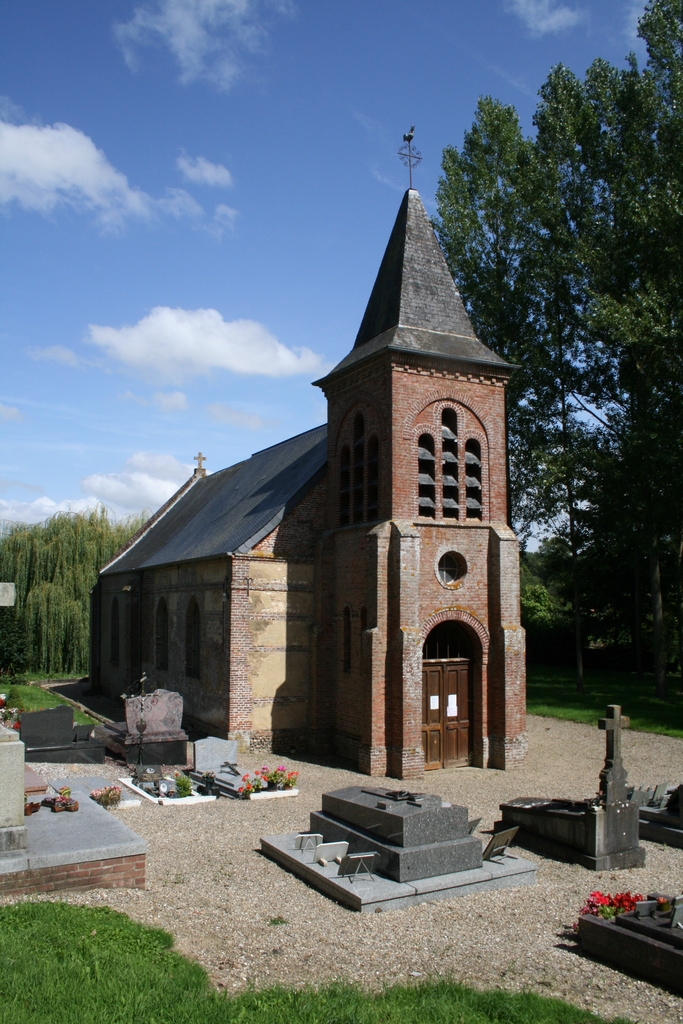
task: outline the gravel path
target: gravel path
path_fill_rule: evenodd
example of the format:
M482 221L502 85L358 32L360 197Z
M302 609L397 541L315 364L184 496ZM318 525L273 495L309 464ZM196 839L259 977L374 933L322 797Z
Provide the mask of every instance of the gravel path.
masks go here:
M619 1015L644 1024L680 1024L683 1020L683 999L580 956L569 930L585 897L592 889L683 892L683 851L647 843L647 867L628 871L596 873L529 854L538 864L537 886L479 894L391 912L362 915L343 909L257 853L261 836L308 828L308 812L319 809L322 791L368 782L367 777L343 769L287 759L286 764L300 770L300 795L297 799L256 802L218 801L214 804L165 809L151 804L114 813L149 842L146 891L99 891L63 895L71 904L108 905L144 923L164 927L175 936L178 951L201 962L217 986L231 991L277 983L299 985L345 979L370 987L431 977L446 977L483 987L527 989L559 997L608 1018ZM483 815L481 828L491 828L503 800L526 795L578 798L594 795L604 758L604 736L595 727L533 716L529 718L529 755L524 765L507 773L470 768L427 773L420 788L469 807L470 817ZM683 779L683 740L628 731L623 738L624 761L635 783L678 782ZM118 776L122 768L109 765L72 767L68 774ZM33 766L45 776L65 775L64 766ZM244 767L256 767L261 762L246 756ZM270 924L273 918L285 918L285 925Z

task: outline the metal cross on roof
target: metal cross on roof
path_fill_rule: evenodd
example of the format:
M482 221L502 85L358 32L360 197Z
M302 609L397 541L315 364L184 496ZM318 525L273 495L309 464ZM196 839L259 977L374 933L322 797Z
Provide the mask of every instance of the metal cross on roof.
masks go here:
M422 160L422 156L420 152L412 147L412 142L414 135L414 130L415 126L411 126L410 131L403 136L404 145L398 150L398 154L404 165L409 167L409 173L410 189L413 190L413 183L412 176L413 166L417 166Z
M193 461L197 461L198 463L197 471L201 473L203 469L203 465L206 460L205 455L204 457L201 451L194 457Z

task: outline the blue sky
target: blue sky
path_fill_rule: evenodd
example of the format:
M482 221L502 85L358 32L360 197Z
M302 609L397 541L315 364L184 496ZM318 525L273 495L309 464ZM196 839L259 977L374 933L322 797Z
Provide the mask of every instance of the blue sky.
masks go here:
M408 177L395 152L410 124L423 159L414 180L430 213L445 145L460 145L479 96L488 93L516 106L529 133L538 90L552 65L562 61L580 75L597 55L620 65L630 49L644 56L634 31L643 0L213 0L35 0L0 5L0 519L38 521L60 509L81 509L102 501L118 515L160 505L191 472L193 456L201 449L212 472L325 420L325 398L310 383L350 351Z

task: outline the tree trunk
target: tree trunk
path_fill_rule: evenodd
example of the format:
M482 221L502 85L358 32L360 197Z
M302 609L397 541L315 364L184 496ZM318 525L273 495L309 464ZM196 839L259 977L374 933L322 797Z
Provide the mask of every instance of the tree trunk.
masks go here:
M676 567L678 599L678 630L679 652L680 692L683 693L683 520L681 523L676 555Z
M661 588L660 565L658 542L658 533L655 528L652 535L648 560L649 566L652 605L655 681L655 694L658 699L668 700L666 670L666 659L662 593Z
M634 592L635 616L635 648L637 677L641 682L643 679L642 625L642 617L640 569L640 550L636 547L635 581Z
M573 584L573 595L575 638L576 670L577 694L584 694L584 676L582 650L582 638L579 581L578 566L578 559L575 524L573 496L570 488L568 491L569 521Z

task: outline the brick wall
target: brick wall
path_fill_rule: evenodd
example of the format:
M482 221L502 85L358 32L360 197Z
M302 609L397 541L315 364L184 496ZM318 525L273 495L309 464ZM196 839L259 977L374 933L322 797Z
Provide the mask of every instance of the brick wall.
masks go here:
M144 854L131 856L27 870L0 876L0 896L12 896L45 893L61 890L83 890L97 888L145 888L145 878L146 858Z

